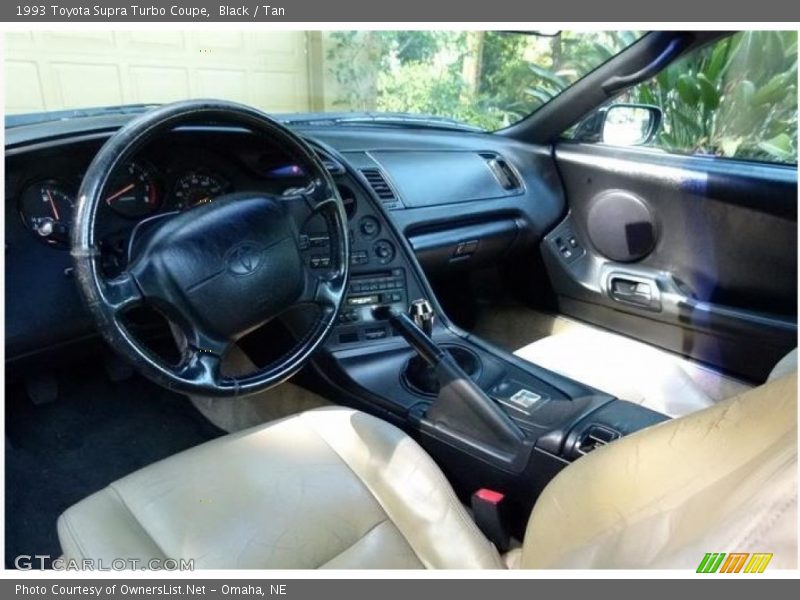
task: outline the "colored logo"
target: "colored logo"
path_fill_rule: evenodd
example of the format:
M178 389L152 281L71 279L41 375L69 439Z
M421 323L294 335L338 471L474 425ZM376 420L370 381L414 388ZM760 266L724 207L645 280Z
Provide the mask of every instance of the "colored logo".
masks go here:
M697 568L696 573L763 573L773 557L773 553L706 553Z

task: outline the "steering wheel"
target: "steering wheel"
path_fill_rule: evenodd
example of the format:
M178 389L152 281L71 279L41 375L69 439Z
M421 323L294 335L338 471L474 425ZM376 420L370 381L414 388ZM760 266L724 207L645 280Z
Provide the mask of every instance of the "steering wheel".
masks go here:
M233 102L198 100L168 104L136 117L111 137L100 149L86 172L81 185L71 233L71 254L81 295L103 338L149 379L171 390L208 396L227 397L257 393L278 384L297 372L326 338L337 319L348 280L350 257L345 210L331 175L305 141L260 111ZM256 191L222 195L213 201L157 221L138 242L124 272L109 278L102 274L99 246L95 230L97 214L111 176L145 145L178 127L207 124L243 128L278 145L304 168L310 182L307 187L282 197ZM228 349L240 338L294 306L316 304L318 315L305 335L272 364L242 377L225 376L221 371L221 361ZM147 305L159 311L184 338L181 360L175 366L146 348L127 329L122 315L133 308ZM330 270L311 269L303 259L302 223L317 215L324 217L330 240Z

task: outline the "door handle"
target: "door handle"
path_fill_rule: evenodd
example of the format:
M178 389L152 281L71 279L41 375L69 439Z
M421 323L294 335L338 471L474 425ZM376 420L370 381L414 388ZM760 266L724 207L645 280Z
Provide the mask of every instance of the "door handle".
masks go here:
M661 306L659 288L654 280L625 274L611 273L608 278L608 296L615 301L654 311L661 311Z

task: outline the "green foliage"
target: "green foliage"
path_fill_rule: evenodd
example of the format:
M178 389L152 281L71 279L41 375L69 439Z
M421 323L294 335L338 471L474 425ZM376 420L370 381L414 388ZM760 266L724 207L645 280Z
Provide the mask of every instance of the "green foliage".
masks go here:
M398 59L402 64L430 62L436 56L440 44L447 39L447 33L432 31L397 31L395 32L386 32L383 36L386 41L392 40L396 45L394 49Z
M549 51L544 53L538 60L527 65L533 76L528 82L526 93L535 99L534 110L560 93L567 87L608 60L635 41L639 36L636 32L626 31L594 32L567 32L550 39Z
M631 90L627 95L627 100L661 106L665 121L654 144L672 152L695 153L789 163L797 163L797 32L756 31L740 33L722 40L671 65L654 79Z
M330 34L331 44L327 53L328 67L340 89L335 105L356 110L376 110L423 113L454 118L491 130L515 123L637 38L632 32L590 33L564 33L554 38L501 32L376 31L372 32L335 32Z
M383 68L387 53L386 41L380 37L355 31L337 31L330 34L332 46L327 53L327 58L331 65L328 69L339 87L339 96L333 104L355 110L374 110L375 95L374 91L376 70Z
M640 34L627 31L595 32L566 32L550 37L498 32L406 31L346 32L329 33L327 68L339 87L335 105L349 109L420 113L454 118L492 131L515 122L532 112L636 40ZM680 60L653 79L626 92L620 99L660 106L665 116L655 145L671 151L788 162L797 161L797 32L758 31L735 34Z

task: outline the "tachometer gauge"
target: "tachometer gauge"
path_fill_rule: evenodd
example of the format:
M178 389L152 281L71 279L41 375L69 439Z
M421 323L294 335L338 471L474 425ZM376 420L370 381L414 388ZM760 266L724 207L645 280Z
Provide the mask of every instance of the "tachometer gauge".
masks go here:
M49 180L30 185L23 192L20 198L19 208L24 224L39 238L51 245L66 246L69 238L69 228L74 202L73 197L62 188L56 181Z
M176 182L173 193L177 209L182 210L213 201L213 199L227 191L229 185L223 178L200 171L189 171L180 177Z
M130 218L138 218L146 216L158 209L159 205L158 191L153 177L145 167L136 162L131 162L116 176L108 187L104 202L117 213Z

